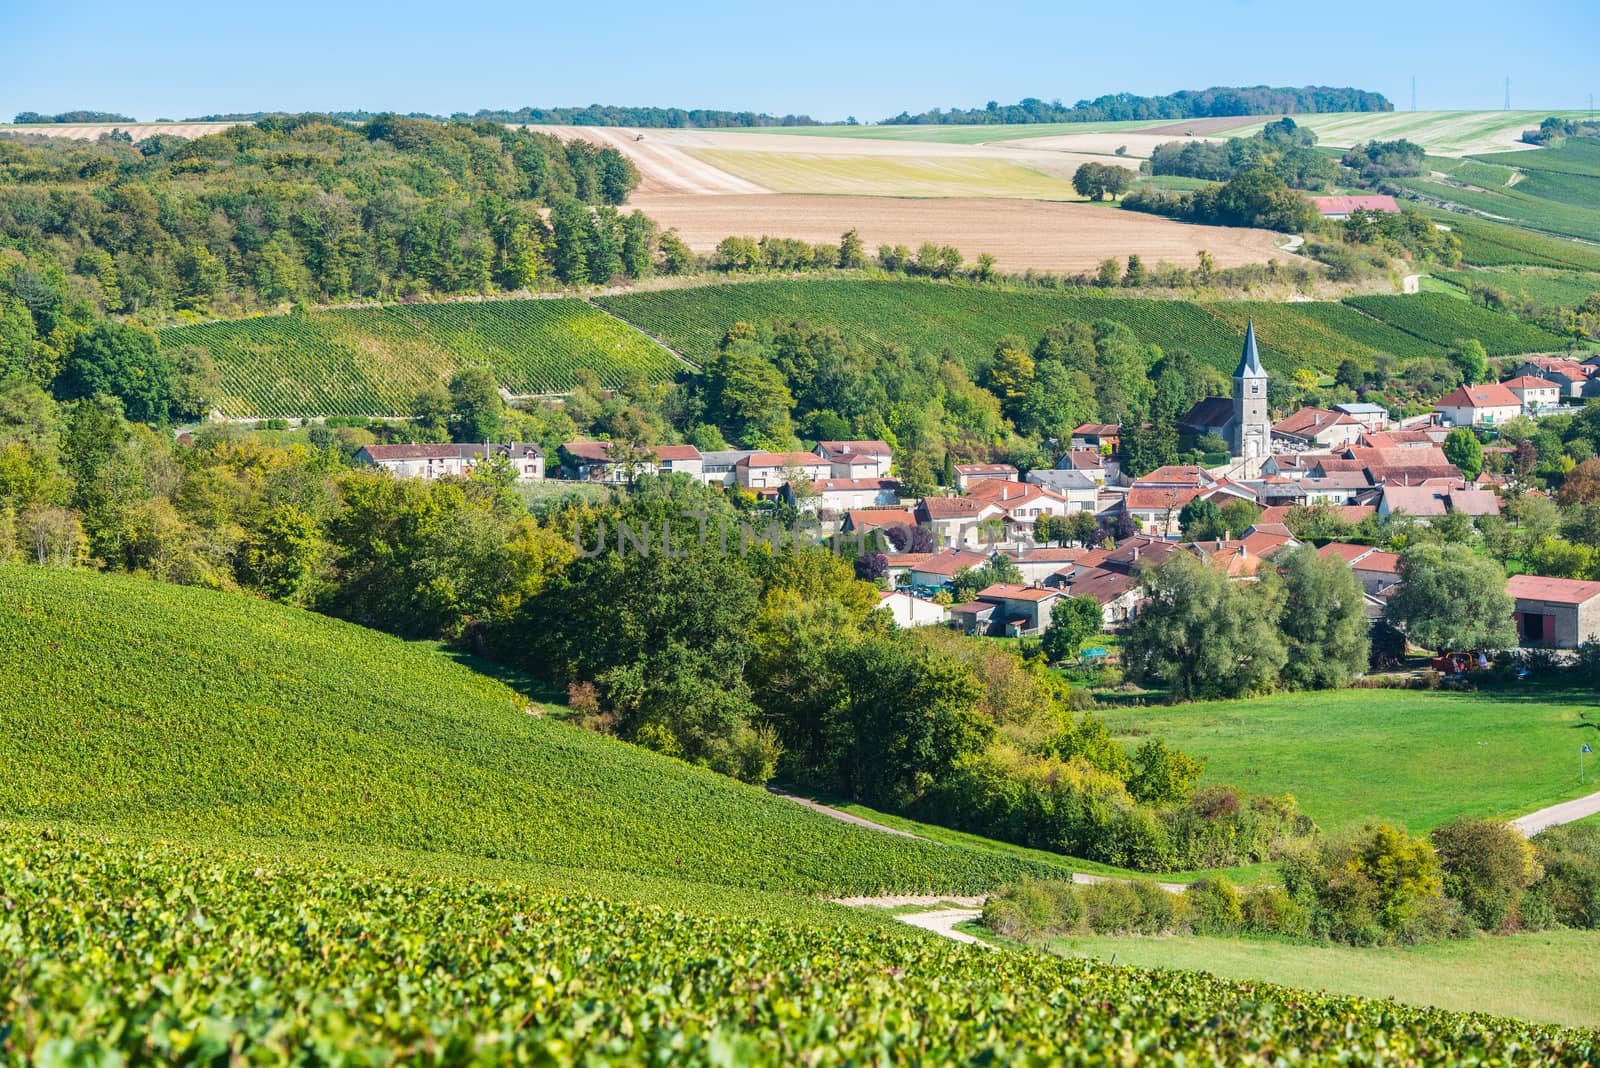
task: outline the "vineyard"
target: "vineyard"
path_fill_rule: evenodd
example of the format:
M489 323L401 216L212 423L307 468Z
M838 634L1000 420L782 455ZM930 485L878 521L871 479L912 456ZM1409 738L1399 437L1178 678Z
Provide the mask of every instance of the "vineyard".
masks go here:
M1433 270L1432 275L1464 289L1474 286L1490 286L1503 292L1513 301L1526 301L1541 305L1571 307L1580 305L1591 296L1600 292L1600 273L1546 270L1531 268L1511 268L1507 269L1452 270Z
M520 887L367 873L334 864L242 861L219 852L169 846L135 846L70 834L28 835L0 825L0 947L0 1058L8 1063L91 1064L339 1063L874 1064L1586 1064L1600 1054L1600 1035L1475 1014L1459 1014L1173 971L1146 971L1024 952L989 952L841 924L802 924L689 914L583 896L551 896Z
M1478 156L1472 159L1452 160L1429 158L1430 176L1404 179L1399 184L1432 200L1447 202L1534 230L1594 241L1600 240L1600 217L1593 208L1600 203L1600 139L1570 138L1559 147Z
M1456 213L1430 209L1426 213L1438 222L1449 227L1461 241L1464 261L1474 266L1497 266L1522 265L1600 271L1600 247Z
M765 281L761 282L601 297L599 304L698 360L710 357L728 327L741 320L759 324L794 317L834 325L856 342L894 344L936 352L947 349L970 364L991 351L1000 337L1015 333L1031 343L1049 325L1070 318L1088 322L1104 318L1124 323L1142 340L1169 350L1183 348L1227 373L1235 366L1246 318L1255 316L1263 360L1271 371L1286 372L1303 366L1329 372L1347 355L1363 360L1380 351L1403 357L1441 355L1454 339L1481 332L1490 351L1542 351L1561 347L1559 339L1482 308L1461 310L1423 298L1374 298L1406 302L1404 313L1393 309L1378 317L1359 300L1346 303L1189 302L956 286L914 281Z
M162 347L196 346L208 351L216 364L222 381L222 413L233 418L409 413L419 391L447 380L457 367L477 362L494 367L502 385L513 393L547 393L571 390L579 368L593 371L604 385L616 387L635 374L662 382L685 368L664 348L582 300L543 299L394 306L319 312L170 328L161 332Z
M0 564L0 765L0 819L71 822L139 832L311 842L331 851L393 849L587 872L591 880L646 877L720 886L830 894L977 891L1042 866L843 825L720 775L536 715L515 692L460 665L435 650L312 613L249 598L123 577Z
M1411 296L1372 296L1351 298L1346 303L1406 333L1441 346L1448 346L1457 339L1477 338L1491 356L1558 350L1564 346L1563 340L1539 328L1445 294L1434 293Z

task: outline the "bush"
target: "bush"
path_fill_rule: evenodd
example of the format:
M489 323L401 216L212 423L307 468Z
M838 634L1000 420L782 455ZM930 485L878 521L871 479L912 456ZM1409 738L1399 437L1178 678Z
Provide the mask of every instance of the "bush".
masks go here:
M1145 918L1142 896L1133 884L1121 881L1108 881L1089 885L1081 890L1086 922L1090 931L1099 934L1113 934L1140 931L1143 927Z
M995 892L985 904L981 918L984 925L1002 936L1020 941L1031 941L1054 924L1057 896L1046 889L1046 884L1029 879L1020 883L1008 885Z
M1189 911L1186 897L1169 892L1154 882L1136 881L1130 883L1139 901L1142 914L1140 932L1146 934L1160 934L1169 933L1178 927Z
M1326 840L1286 857L1283 868L1285 888L1309 914L1311 934L1352 945L1379 945L1399 941L1425 941L1455 928L1456 922L1443 896L1438 859L1428 841L1412 838L1389 824L1374 824L1352 833Z
M1528 895L1532 900L1525 912L1537 910L1540 918L1548 918L1548 923L1588 929L1600 928L1600 826L1591 822L1568 825L1549 829L1536 837L1537 859L1545 874Z
M1239 895L1231 882L1219 877L1207 877L1193 884L1187 890L1186 897L1189 909L1189 923L1195 933L1206 935L1230 935L1238 933L1245 923Z
M1243 930L1256 935L1274 935L1295 938L1305 937L1309 933L1310 919L1306 910L1281 886L1261 886L1250 889L1241 901Z
M1515 924L1523 894L1541 875L1533 847L1509 825L1501 821L1459 819L1435 830L1430 836L1440 861L1445 893L1458 902L1467 919L1480 928L1493 932Z

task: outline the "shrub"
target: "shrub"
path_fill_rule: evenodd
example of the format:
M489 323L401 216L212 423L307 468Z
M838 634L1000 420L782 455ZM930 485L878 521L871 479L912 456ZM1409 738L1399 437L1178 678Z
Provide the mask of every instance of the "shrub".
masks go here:
M1415 941L1435 937L1455 923L1444 906L1438 860L1431 845L1387 824L1375 824L1293 853L1284 860L1284 887L1310 915L1310 931L1317 936L1354 945L1386 944L1396 940Z
M1483 930L1497 931L1515 922L1524 892L1541 876L1533 847L1509 825L1501 821L1459 819L1435 830L1430 837L1440 860L1445 892L1459 903L1466 917Z
M1172 932L1187 914L1187 899L1164 889L1154 882L1136 881L1130 883L1140 903L1141 912L1140 933L1149 934L1162 934Z
M1054 920L1056 896L1046 889L1046 884L1031 879L1019 883L1007 885L994 893L985 904L982 916L983 924L1002 936L1020 941L1030 941L1052 926Z
M1212 935L1230 935L1238 933L1243 926L1244 918L1239 896L1231 882L1219 877L1207 877L1193 884L1187 890L1186 897L1189 909L1189 924L1197 934Z
M1081 890L1087 927L1096 934L1115 934L1141 930L1144 922L1143 898L1133 884L1120 881L1108 881L1090 885Z
M1529 896L1535 899L1536 907L1554 923L1581 928L1600 928L1600 824L1580 823L1548 829L1535 838L1538 860L1544 871L1544 876Z
M1310 919L1306 910L1281 886L1259 886L1249 890L1241 900L1242 924L1245 931L1258 935L1275 935L1298 938L1304 937L1309 933Z

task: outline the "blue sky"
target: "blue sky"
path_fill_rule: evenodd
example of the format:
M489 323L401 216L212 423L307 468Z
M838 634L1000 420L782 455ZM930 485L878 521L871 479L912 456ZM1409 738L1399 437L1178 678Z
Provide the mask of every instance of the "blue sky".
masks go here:
M427 4L284 0L269 4L8 0L0 4L0 120L20 110L113 109L144 119L233 111L355 109L442 112L507 107L601 103L749 109L870 120L909 110L1014 101L1025 96L1072 101L1109 92L1159 93L1218 84L1349 85L1381 91L1405 109L1415 73L1420 108L1499 108L1508 74L1515 108L1582 108L1590 92L1600 95L1600 23L1591 0L1557 0L1296 4L1246 0L1135 0L1129 3L795 3L546 3L506 0Z

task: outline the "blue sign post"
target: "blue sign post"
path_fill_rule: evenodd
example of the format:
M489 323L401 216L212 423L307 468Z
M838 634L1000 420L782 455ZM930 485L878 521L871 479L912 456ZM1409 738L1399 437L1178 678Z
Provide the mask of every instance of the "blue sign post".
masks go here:
M1583 784L1585 780L1584 765L1584 755L1592 753L1592 748L1588 743L1584 743L1580 749L1580 784Z

